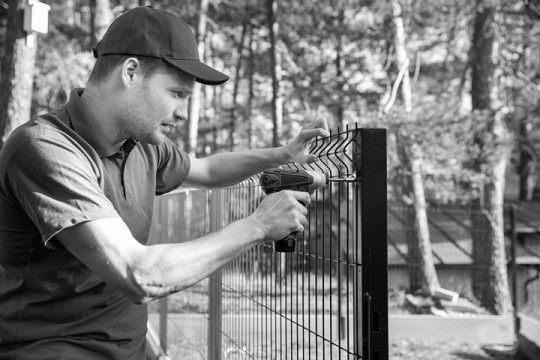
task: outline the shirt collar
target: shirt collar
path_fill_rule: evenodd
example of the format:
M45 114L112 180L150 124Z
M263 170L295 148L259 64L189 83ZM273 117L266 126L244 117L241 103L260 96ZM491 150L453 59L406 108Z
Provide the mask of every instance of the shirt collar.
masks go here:
M66 107L70 120L70 125L75 132L79 135L93 147L101 158L107 157L118 153L121 149L108 142L106 136L104 136L104 129L99 126L99 122L94 116L88 107L81 98L84 88L76 88L71 91Z

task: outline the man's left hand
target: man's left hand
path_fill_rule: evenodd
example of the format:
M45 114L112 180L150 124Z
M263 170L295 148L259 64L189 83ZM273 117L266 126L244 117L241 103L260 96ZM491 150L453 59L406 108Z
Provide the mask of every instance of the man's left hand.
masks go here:
M307 164L315 162L319 159L316 154L308 154L309 147L309 143L318 136L322 136L324 137L329 136L328 125L325 118L321 118L306 124L292 141L286 145L286 150L291 161L289 161L301 164Z

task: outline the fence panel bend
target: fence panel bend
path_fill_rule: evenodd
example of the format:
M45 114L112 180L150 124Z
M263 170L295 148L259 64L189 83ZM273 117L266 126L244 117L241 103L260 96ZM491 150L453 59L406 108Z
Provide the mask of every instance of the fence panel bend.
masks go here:
M309 225L300 236L295 253L275 253L271 242L264 243L239 256L196 287L170 297L167 316L171 330L192 324L189 310L200 324L184 331L169 331L165 345L172 359L176 358L173 344L188 344L195 347L192 358L227 359L388 359L387 223L386 130L356 128L339 130L326 138L319 138L311 144L309 152L319 156L319 161L310 165L289 164L285 167L315 170L328 173L330 183L314 192L308 215ZM188 195L174 194L164 196L159 200L153 236L163 241L176 241L208 231L214 231L253 212L264 196L256 176L232 187L205 192L203 196L191 191ZM206 291L207 305L188 306L180 310L181 314L172 314L180 297L185 303L190 293ZM187 219L169 214L178 211L190 211ZM203 215L207 217L196 227L194 217ZM194 327L206 328L190 339ZM190 358L185 351L177 348L176 353Z

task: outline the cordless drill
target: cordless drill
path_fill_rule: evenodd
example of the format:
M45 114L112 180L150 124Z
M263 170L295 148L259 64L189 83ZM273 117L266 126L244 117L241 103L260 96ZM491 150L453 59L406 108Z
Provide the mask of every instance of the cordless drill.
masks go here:
M284 190L291 190L308 192L311 194L318 188L328 183L329 181L328 175L321 172L297 169L286 169L272 168L263 172L260 179L260 183L265 194L269 194ZM275 241L274 248L274 252L294 252L297 238L298 232L293 232L281 240Z

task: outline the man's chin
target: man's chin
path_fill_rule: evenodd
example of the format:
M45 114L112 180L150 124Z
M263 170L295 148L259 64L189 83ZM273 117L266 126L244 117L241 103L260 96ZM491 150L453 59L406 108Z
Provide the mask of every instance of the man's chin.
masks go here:
M158 146L163 144L167 135L160 133L160 134L156 134L150 137L144 138L146 139L141 139L140 142L152 145Z

